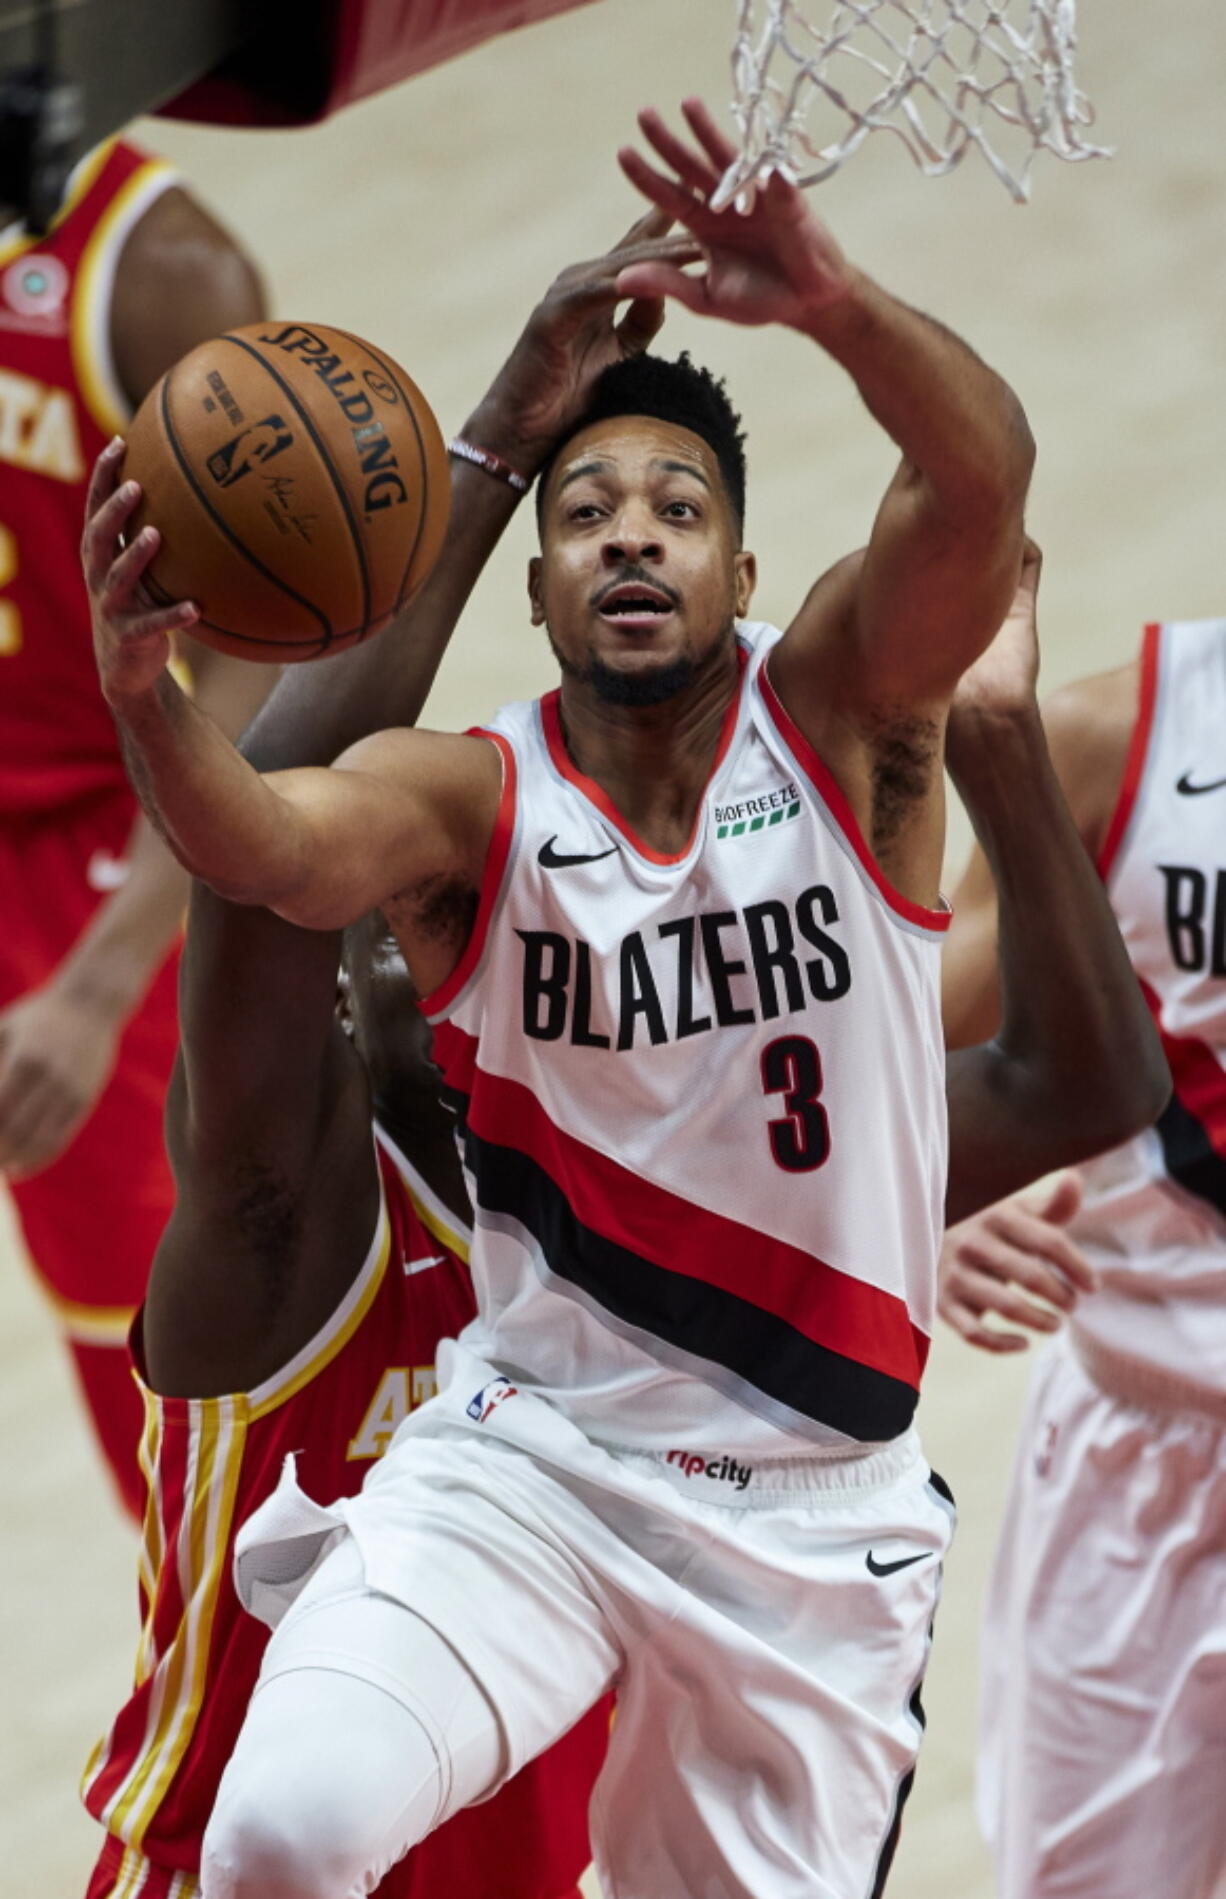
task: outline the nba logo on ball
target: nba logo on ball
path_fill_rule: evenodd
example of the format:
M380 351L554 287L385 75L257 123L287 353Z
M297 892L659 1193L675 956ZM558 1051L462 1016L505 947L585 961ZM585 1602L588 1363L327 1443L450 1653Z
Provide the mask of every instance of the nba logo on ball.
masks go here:
M244 429L208 457L206 465L214 481L223 487L230 487L258 464L263 464L292 446L293 437L281 415L273 414Z
M498 1406L506 1400L518 1394L517 1389L505 1376L500 1376L483 1387L467 1405L467 1416L479 1423L484 1423Z

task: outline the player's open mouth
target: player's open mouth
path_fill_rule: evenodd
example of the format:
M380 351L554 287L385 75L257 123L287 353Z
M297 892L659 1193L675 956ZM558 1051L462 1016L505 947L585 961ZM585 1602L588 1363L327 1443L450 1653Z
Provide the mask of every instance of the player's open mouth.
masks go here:
M672 614L676 603L668 592L636 582L624 582L601 594L596 604L601 617L625 632L655 631Z

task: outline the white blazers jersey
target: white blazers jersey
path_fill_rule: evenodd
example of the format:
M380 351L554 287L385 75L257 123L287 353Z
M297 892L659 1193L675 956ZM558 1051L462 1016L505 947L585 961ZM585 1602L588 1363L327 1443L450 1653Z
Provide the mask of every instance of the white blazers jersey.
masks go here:
M779 632L751 624L738 633L741 674L690 844L674 858L649 849L566 752L557 694L503 709L488 732L504 758L504 794L473 936L457 971L423 1006L438 1026L434 1048L460 1121L476 1221L472 1265L480 1315L463 1336L470 1349L558 1407L595 1440L632 1449L711 1446L758 1456L892 1438L910 1425L931 1329L947 1148L938 951L949 916L908 902L886 885L836 784L778 702L763 664Z
M1099 862L1125 942L1161 1036L1174 1082L1173 1099L1153 1129L1083 1168L1086 1202L1071 1230L1101 1272L1102 1292L1078 1305L1074 1329L1084 1347L1105 1346L1216 1394L1226 1393L1226 620L1151 625L1143 638L1139 708L1121 790Z

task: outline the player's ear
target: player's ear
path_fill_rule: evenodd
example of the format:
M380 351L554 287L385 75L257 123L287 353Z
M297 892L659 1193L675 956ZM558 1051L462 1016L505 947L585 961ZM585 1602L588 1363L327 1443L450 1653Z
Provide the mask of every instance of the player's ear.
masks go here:
M756 556L749 552L741 550L734 555L735 570L736 616L741 619L747 615L757 581Z
M528 590L531 609L531 625L536 626L545 625L545 613L542 592L542 563L539 556L534 556L529 559L528 572Z

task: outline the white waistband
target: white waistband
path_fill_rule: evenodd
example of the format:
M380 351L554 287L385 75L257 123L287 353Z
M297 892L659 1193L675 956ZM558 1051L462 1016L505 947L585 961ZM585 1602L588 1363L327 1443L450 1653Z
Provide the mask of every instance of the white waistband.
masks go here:
M1226 1391L1220 1391L1102 1343L1099 1339L1074 1331L1070 1333L1071 1345L1086 1374L1101 1391L1118 1401L1144 1409L1165 1412L1197 1412L1219 1423L1226 1423Z
M917 1431L910 1430L887 1444L862 1451L826 1452L780 1458L736 1457L717 1448L643 1452L601 1443L600 1448L620 1462L665 1478L682 1494L697 1502L718 1504L730 1508L777 1506L782 1501L833 1501L885 1487L925 1467Z

